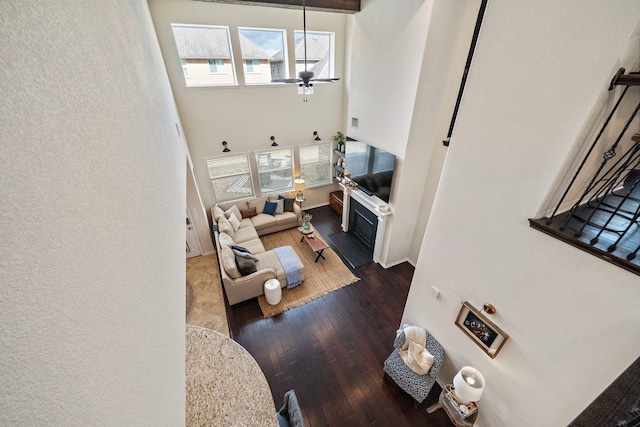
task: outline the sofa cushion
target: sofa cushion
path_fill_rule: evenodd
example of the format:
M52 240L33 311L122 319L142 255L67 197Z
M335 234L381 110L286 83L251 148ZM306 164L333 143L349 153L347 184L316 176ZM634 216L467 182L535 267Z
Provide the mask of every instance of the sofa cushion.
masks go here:
M220 245L222 246L226 246L231 247L235 245L235 242L227 233L221 232L218 237Z
M231 248L227 246L222 246L220 255L221 257L222 265L225 271L231 278L236 279L242 277L237 267L235 258L236 257Z
M235 260L238 270L242 276L248 275L257 271L256 262L253 260L248 258L242 257L236 255Z
M218 222L219 218L223 216L224 216L224 212L219 206L215 205L212 209L212 213L213 219L215 222Z
M251 227L245 227L237 230L235 234L234 241L238 244L244 246L243 243L244 242L256 239L260 239L259 238L258 234L255 228Z
M242 218L242 215L240 211L236 205L234 205L225 211L225 217L229 219L231 219L230 218L232 214L239 220Z
M280 214L275 216L276 223L278 226L282 225L286 225L288 224L292 226L290 227L296 227L298 224L298 218L296 214L292 212L286 212L282 214Z
M218 227L220 232L223 232L228 234L231 238L235 240L235 231L232 226L228 220L228 219L223 216L219 219L218 223Z
M246 200L242 200L240 201L236 201L224 202L218 203L218 206L224 211L228 210L231 206L235 205L240 209L246 209L247 207L247 202Z
M293 206L295 201L295 198L291 198L280 196L279 195L280 200L283 200L284 206L284 212L293 212L294 210Z
M274 270L276 274L276 278L280 281L282 287L286 287L287 283L286 274L279 259L275 253L271 250L261 253L254 253L254 256L259 259L256 263L257 268L260 270L269 268Z
M276 221L275 217L267 214L261 213L251 219L254 227L257 230L261 230L275 225Z
M248 218L250 218L257 215L257 212L255 207L251 208L245 209L244 210L240 210L240 212L242 216L243 219Z
M250 253L254 255L265 252L265 249L260 239L258 238L252 240L246 241L241 243L241 245L250 251Z
M256 209L257 214L261 214L262 213L264 209L265 203L267 201L267 197L266 196L262 196L254 199L249 200L247 203L249 209L254 208Z

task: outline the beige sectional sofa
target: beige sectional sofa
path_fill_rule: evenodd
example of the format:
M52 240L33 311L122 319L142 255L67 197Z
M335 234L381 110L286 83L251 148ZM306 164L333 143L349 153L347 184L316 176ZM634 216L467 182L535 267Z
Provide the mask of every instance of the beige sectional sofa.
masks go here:
M283 288L288 286L286 273L278 257L273 250L266 251L259 236L295 227L300 224L301 211L291 198L280 198L283 212L272 214L265 212L266 201L278 203L279 196L272 195L234 202L219 203L211 208L212 216L215 225L214 232L221 276L228 302L232 305L264 294L264 282L273 278L278 279ZM255 272L251 266L242 271L244 259L238 256L237 247L245 248L250 252L255 264ZM301 279L304 279L304 267L296 254ZM240 221L234 227L232 215Z

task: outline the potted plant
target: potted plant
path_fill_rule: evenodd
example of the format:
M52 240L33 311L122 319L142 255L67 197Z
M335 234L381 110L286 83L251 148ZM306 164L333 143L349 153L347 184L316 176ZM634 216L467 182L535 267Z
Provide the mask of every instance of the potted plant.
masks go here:
M307 233L311 231L311 223L312 215L308 213L304 213L302 216L302 229L303 233Z
M332 138L333 138L333 140L337 142L337 147L338 151L343 152L344 152L344 148L346 139L345 135L342 132L338 131Z

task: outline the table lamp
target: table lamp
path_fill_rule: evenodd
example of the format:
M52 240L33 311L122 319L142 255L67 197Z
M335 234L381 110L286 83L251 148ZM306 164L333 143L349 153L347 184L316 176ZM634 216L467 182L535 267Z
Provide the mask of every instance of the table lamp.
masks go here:
M299 178L294 180L294 187L297 192L296 199L296 201L304 201L303 192L305 188L305 180L301 178Z
M482 395L485 384L485 380L482 374L476 369L469 366L465 366L456 374L453 380L454 392L456 398L459 402L466 403L479 401Z

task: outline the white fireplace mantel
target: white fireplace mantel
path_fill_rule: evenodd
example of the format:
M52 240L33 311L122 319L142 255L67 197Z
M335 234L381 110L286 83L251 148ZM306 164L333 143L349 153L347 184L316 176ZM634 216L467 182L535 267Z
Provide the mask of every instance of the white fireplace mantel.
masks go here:
M344 232L348 232L349 223L350 203L352 197L354 199L371 212L377 216L378 223L375 240L375 244L373 254L373 261L380 264L380 259L384 242L385 231L388 218L392 215L390 208L385 202L376 196L370 196L357 189L351 189L346 184L341 183L339 184L343 191L343 201L342 224L342 228Z

